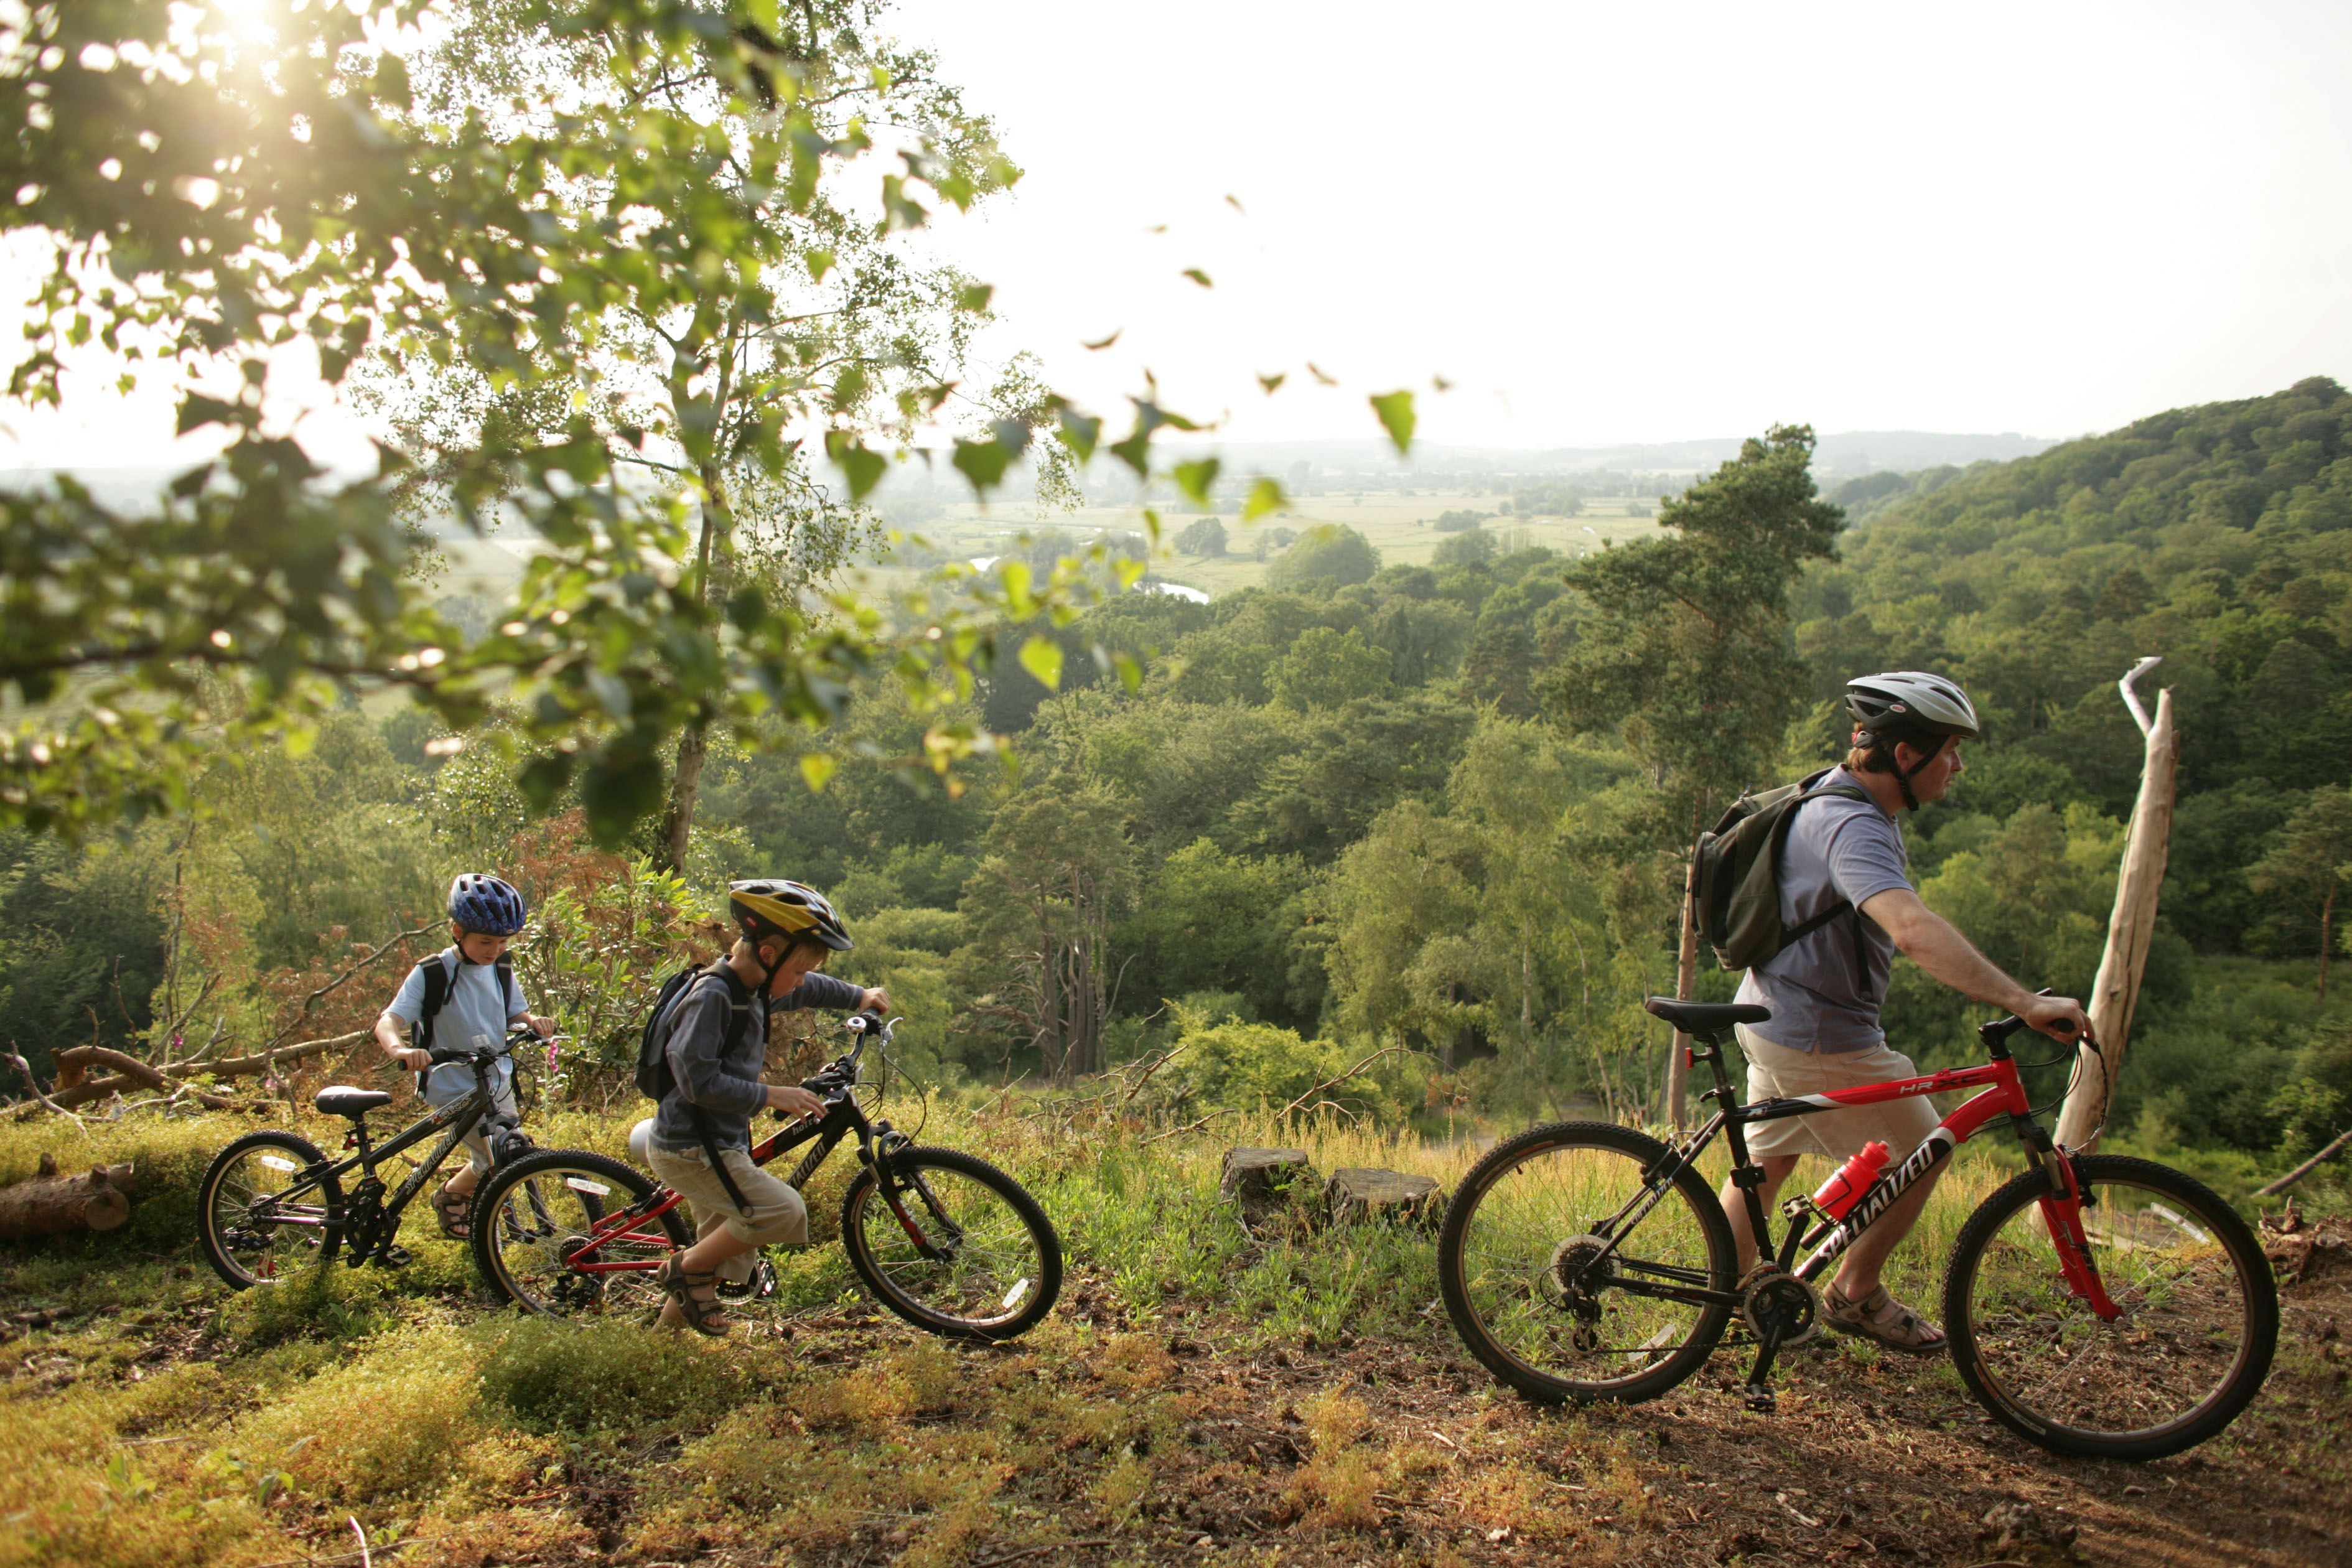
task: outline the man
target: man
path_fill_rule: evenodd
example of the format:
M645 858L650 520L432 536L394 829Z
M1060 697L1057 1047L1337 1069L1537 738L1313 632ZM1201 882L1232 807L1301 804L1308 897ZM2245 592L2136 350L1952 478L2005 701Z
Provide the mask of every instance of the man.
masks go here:
M1770 1020L1736 1032L1748 1061L1748 1100L1785 1098L1918 1076L1910 1059L1887 1048L1879 1019L1894 952L1898 947L1931 976L1977 1001L2009 1011L2055 1039L2073 1044L2088 1026L2078 1001L2033 994L1990 963L1953 926L1927 908L1910 886L1897 813L1942 799L1963 769L1959 747L1979 734L1979 717L1962 689L1947 678L1919 671L1858 678L1848 685L1847 709L1855 727L1844 764L1810 782L1815 792L1836 784L1865 792L1867 800L1809 795L1790 823L1778 878L1783 920L1790 929L1843 900L1851 908L1748 971L1736 999L1769 1007ZM1924 1354L1944 1349L1944 1332L1888 1292L1879 1279L1885 1260L1913 1226L1936 1181L1933 1172L1916 1182L1848 1250L1822 1300L1830 1326L1899 1351ZM1924 1096L1759 1124L1746 1141L1765 1178L1759 1194L1768 1208L1803 1152L1841 1161L1873 1140L1885 1141L1895 1164L1914 1152L1937 1122L1937 1112ZM1728 1184L1723 1193L1744 1274L1757 1254L1747 1205Z

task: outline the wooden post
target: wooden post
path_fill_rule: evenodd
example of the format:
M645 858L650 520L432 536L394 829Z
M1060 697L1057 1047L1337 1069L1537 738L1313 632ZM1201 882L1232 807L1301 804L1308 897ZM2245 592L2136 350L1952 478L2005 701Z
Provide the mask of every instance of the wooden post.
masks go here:
M1687 1052L1691 1038L1679 1030L1674 1035L1667 1068L1665 1096L1668 1117L1676 1131L1687 1129ZM1683 902L1675 994L1678 1000L1695 1000L1697 944L1692 898L1687 889Z
M2132 689L2133 682L2158 661L2146 658L2119 683L2126 701L2147 737L2143 777L2128 832L2108 934L2088 1009L2103 1061L2084 1057L2073 1092L2066 1099L2057 1131L2058 1142L2077 1152L2093 1148L2107 1114L2110 1092L2120 1072L2151 941L2166 866L2174 809L2178 749L2169 688L2160 692L2152 721Z

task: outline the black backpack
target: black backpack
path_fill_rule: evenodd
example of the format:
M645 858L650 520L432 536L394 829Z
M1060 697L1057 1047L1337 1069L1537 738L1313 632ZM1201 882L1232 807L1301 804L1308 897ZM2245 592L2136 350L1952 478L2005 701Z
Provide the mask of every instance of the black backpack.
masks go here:
M697 983L707 978L719 979L727 987L730 1015L723 1050L730 1055L739 1048L751 1020L752 994L723 957L707 966L688 965L670 975L660 987L643 1028L635 1079L641 1092L658 1102L667 1100L677 1089L667 1052L673 1010ZM749 1215L750 1207L723 1163L706 1114L698 1105L684 1101L715 1174L740 1213Z
M421 965L424 981L424 995L418 1018L411 1026L413 1047L432 1050L435 1041L435 1021L447 1003L454 982L448 961L456 951L453 947L434 955ZM493 965L500 996L510 1003L516 996L510 954L501 953ZM416 1073L415 1089L420 1095L425 1092L431 1068ZM462 954L457 961L463 963Z
M1831 769L1794 784L1759 794L1744 792L1710 832L1701 833L1693 853L1689 884L1695 924L1725 970L1748 969L1766 962L1799 940L1842 915L1852 917L1859 984L1866 986L1869 971L1862 915L1844 899L1791 928L1782 926L1779 865L1797 809L1809 800L1835 796L1874 803L1867 792L1846 784L1819 787Z

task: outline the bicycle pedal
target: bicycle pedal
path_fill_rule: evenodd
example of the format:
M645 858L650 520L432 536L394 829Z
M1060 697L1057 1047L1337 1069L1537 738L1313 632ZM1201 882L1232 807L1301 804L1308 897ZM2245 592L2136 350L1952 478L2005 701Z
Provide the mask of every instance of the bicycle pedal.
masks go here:
M1745 1406L1750 1412L1761 1415L1771 1415L1776 1413L1777 1402L1774 1391L1761 1384L1750 1384L1745 1389Z
M413 1259L413 1255L404 1247L389 1245L376 1251L369 1260L378 1266L392 1268L405 1268Z

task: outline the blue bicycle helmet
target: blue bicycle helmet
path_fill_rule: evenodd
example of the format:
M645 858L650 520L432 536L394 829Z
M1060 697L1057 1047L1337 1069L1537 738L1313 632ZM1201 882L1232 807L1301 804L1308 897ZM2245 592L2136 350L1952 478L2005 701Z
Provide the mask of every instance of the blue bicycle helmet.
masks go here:
M471 931L488 935L510 937L520 932L527 922L527 904L519 890L496 876L469 873L458 876L453 882L448 896L448 915L453 921Z

